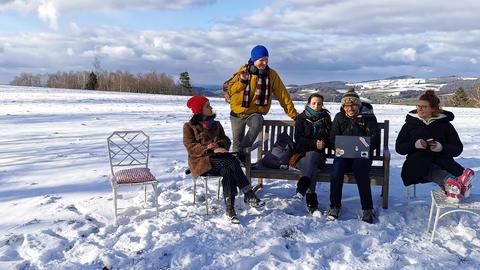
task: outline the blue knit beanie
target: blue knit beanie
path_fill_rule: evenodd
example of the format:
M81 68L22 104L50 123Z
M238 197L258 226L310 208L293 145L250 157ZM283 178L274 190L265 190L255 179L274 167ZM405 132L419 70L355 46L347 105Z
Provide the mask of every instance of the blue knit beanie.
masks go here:
M261 58L267 56L268 58L269 54L268 51L265 46L261 45L256 45L251 51L251 60L254 61L255 61Z

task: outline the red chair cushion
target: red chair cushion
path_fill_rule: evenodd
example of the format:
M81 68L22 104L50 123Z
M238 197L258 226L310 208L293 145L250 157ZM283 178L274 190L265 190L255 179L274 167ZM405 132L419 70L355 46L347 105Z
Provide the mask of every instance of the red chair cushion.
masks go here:
M152 181L155 181L155 177L151 174L150 169L146 168L133 168L129 169L126 169L117 171L114 176L114 181L118 184L127 184L140 183Z

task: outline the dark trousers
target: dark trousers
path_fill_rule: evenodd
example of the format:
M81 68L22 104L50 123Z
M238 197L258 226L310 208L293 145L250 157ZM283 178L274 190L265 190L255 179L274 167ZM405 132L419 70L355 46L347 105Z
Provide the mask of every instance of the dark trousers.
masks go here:
M343 186L343 180L345 172L352 170L356 180L361 202L362 210L373 209L370 181L369 174L371 168L372 160L368 159L356 159L334 158L333 167L330 183L330 207L341 207L342 192Z
M226 155L209 157L212 167L212 169L207 173L222 176L222 181L223 193L224 197L228 197L233 198L237 195L237 187L241 189L249 185L250 183L240 167L240 164L237 158L230 154Z
M321 155L319 152L315 151L310 151L305 153L305 156L300 159L297 163L297 168L299 168L301 172L302 176L307 177L310 179L310 183L309 187L306 192L309 193L315 193L317 180L317 172L320 162Z
M454 175L438 166L437 164L432 163L431 168L429 174L426 179L430 180L432 182L436 183L441 186L443 187L447 179L449 178L458 179Z

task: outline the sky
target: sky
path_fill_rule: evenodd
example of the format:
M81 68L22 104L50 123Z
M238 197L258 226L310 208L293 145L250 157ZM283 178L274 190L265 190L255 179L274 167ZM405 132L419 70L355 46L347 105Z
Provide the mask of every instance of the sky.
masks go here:
M213 0L47 0L0 0L0 83L6 84L22 72L41 74L59 71L74 71L93 70L94 59L98 58L104 70L119 70L137 73L156 71L175 76L188 70L193 84L221 84L249 59L251 49L258 44L264 44L269 50L270 67L277 70L285 84L301 84L338 80L354 82L404 75L419 77L433 77L454 75L471 77L480 76L480 1L472 0L443 1L431 0L356 0L270 0L217 1Z

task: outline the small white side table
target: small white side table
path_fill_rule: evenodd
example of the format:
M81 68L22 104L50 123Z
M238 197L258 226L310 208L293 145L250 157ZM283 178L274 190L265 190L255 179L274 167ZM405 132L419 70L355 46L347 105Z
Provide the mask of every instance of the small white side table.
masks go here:
M475 194L471 194L469 198L460 198L460 203L451 203L447 201L447 197L442 189L436 189L431 191L432 201L427 228L427 233L429 233L434 210L436 207L436 211L433 228L431 232L431 241L435 240L434 239L435 233L437 226L439 220L449 214L456 212L461 212L470 213L480 217L480 214L474 211L480 211L480 196ZM440 215L441 209L445 208L447 211Z

